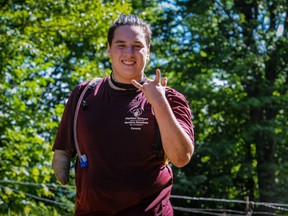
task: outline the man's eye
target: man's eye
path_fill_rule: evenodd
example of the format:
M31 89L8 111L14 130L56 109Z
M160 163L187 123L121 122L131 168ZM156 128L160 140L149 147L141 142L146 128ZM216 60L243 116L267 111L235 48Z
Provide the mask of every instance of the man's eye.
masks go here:
M118 47L120 48L124 48L125 46L126 45L119 44Z

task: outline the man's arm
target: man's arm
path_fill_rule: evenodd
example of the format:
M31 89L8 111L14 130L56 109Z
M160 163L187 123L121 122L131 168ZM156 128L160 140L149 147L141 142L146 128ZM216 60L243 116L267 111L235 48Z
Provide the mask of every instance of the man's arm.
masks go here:
M67 184L69 182L69 178L70 164L72 155L72 151L66 150L55 150L54 153L52 162L52 166L56 177L63 185Z
M160 83L161 72L158 68L156 71L156 76L155 80L151 80L142 85L133 79L132 84L144 93L149 103L151 104L154 111L157 122L159 126L162 142L163 148L168 158L174 165L178 167L182 167L186 165L190 160L193 154L194 150L194 145L193 141L179 123L176 118L165 95L165 89L167 85L167 78L163 78Z

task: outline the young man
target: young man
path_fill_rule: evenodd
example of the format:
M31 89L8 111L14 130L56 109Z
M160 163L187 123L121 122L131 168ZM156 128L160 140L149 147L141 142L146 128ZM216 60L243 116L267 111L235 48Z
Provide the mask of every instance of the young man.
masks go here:
M80 151L87 156L89 166L82 168L77 160L76 167L76 202L75 215L125 215L138 216L159 215L168 216L173 215L173 209L169 201L173 177L168 161L178 167L183 167L190 161L194 150L194 135L189 106L184 96L175 90L167 87L167 78L161 79L161 73L159 69L156 70L156 78L152 80L146 78L144 72L145 66L150 53L151 30L148 25L134 15L121 15L111 26L108 33L108 52L112 65L112 71L111 76L103 78L88 96L86 100L88 105L86 109L80 109L77 122L77 134ZM64 184L68 182L66 166L66 173L63 178L61 171L62 162L69 161L76 153L73 131L73 118L79 94L88 82L82 82L74 89L70 96L64 112L53 148L54 153L53 166L57 178Z

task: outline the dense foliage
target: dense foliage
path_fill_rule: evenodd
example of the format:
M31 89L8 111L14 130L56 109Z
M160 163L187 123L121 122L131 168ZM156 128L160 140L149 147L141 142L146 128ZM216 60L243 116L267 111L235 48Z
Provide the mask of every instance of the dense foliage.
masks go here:
M0 33L0 159L0 214L25 215L72 214L74 195L74 187L61 187L55 178L51 166L51 148L62 112L69 93L79 81L93 77L107 75L110 70L110 64L106 54L106 32L111 22L121 13L135 13L150 23L153 31L152 52L146 74L152 75L158 67L169 79L168 83L186 96L191 106L195 128L195 140L196 152L190 164L180 169L174 168L175 182L173 194L200 197L244 200L248 199L261 202L288 203L288 149L287 145L288 135L287 107L288 101L288 68L286 64L288 53L288 4L287 0L241 1L223 0L205 1L201 0L179 1L112 1L56 0L24 1L6 0L1 2ZM231 208L244 211L246 206L237 206L232 204L210 203L172 199L173 204L191 208ZM254 210L273 211L277 210L256 205ZM70 185L74 185L72 172Z
M287 182L287 134L288 70L286 62L288 55L288 36L287 1L181 1L175 7L167 10L160 25L164 24L157 33L166 38L157 44L157 55L166 61L167 65L158 64L163 70L167 71L173 86L182 91L188 97L193 111L196 136L196 153L190 165L178 171L174 193L185 195L245 200L247 198L264 202L288 202L288 192L285 186ZM168 38L161 32L168 28ZM214 207L223 208L219 201ZM167 41L171 38L164 48L162 41ZM272 210L264 207L259 209L266 211ZM166 53L165 58L160 55Z

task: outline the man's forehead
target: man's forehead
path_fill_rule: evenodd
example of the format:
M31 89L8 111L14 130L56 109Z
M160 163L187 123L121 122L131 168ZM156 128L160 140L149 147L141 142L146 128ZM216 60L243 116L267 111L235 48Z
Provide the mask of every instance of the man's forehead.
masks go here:
M143 38L145 38L145 34L143 30L140 26L131 26L123 25L125 26L120 26L115 30L114 37L134 37L140 40Z

